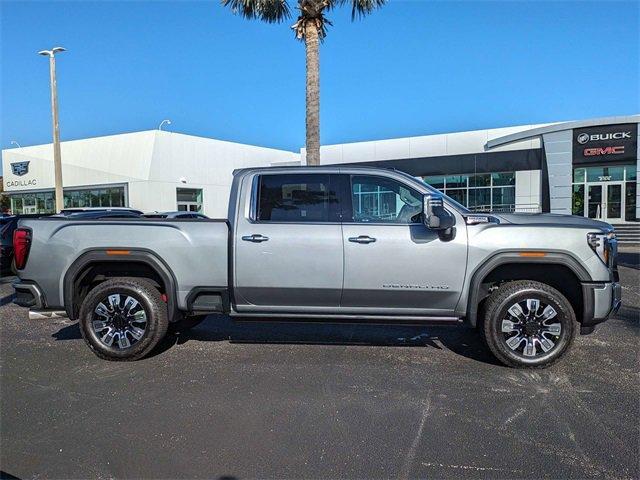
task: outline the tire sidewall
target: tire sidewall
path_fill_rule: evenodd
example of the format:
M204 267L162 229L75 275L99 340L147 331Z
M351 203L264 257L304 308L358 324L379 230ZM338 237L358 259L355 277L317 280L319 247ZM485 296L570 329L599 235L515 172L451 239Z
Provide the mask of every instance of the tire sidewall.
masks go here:
M150 352L166 333L167 317L166 306L161 300L159 292L148 282L132 280L109 280L99 285L89 292L82 304L79 317L80 330L85 341L92 351L102 358L117 360L133 360L141 358ZM130 296L140 303L144 310L147 317L147 324L143 337L131 347L123 350L103 344L94 331L92 326L94 311L99 302L110 295L115 293Z
M545 366L552 363L561 357L571 345L575 334L575 315L571 306L564 296L550 287L544 285L545 289L532 287L516 289L514 284L513 290L500 299L487 314L485 321L485 336L487 342L498 358L508 365L527 367ZM509 308L514 304L530 298L533 298L553 307L558 314L556 318L562 327L561 335L550 352L540 356L530 359L516 353L507 346L502 331L502 320L507 317Z

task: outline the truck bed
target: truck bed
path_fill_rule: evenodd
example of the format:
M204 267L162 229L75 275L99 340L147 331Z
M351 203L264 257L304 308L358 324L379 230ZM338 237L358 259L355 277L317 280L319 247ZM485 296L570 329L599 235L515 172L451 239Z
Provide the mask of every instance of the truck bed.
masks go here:
M22 219L19 226L31 228L32 232L32 241L28 262L19 275L23 281L36 280L43 291L48 307L64 307L64 275L79 257L93 251L111 252L142 251L152 254L167 267L174 279L177 287L177 306L181 309L185 308L187 295L196 287L209 286L228 287L228 258L229 226L226 219L153 219L141 218L74 220L57 217L47 217L38 219Z

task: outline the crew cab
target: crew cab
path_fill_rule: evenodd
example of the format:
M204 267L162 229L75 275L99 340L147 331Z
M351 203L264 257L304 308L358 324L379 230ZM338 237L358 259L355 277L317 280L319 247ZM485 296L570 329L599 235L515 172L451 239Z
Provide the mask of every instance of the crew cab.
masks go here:
M616 265L617 244L612 225L579 217L544 214L476 214L416 178L392 169L346 167L281 167L246 169L234 172L227 219L106 218L91 220L56 217L22 220L14 238L18 282L14 284L17 304L38 310L65 310L70 319L77 319L86 343L97 356L110 360L131 360L145 357L164 336L169 326L189 326L213 312L258 319L318 319L360 322L465 323L481 332L494 355L506 365L517 367L544 367L564 356L577 333L588 334L620 307L621 294Z

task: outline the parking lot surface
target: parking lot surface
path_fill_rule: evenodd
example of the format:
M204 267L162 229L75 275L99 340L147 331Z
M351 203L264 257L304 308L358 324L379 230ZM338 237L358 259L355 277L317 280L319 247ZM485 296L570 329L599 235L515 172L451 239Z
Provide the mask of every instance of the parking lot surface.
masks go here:
M637 254L626 253L621 256L624 305L617 316L599 327L593 335L578 337L571 354L550 369L534 371L508 369L498 364L476 334L468 328L372 325L234 322L225 317L211 317L190 332L170 336L151 357L135 363L114 363L97 359L83 343L77 324L66 319L28 321L27 311L10 303L12 290L7 283L0 285L1 410L0 419L0 470L10 478L413 478L639 478L640 396L639 352L640 273Z

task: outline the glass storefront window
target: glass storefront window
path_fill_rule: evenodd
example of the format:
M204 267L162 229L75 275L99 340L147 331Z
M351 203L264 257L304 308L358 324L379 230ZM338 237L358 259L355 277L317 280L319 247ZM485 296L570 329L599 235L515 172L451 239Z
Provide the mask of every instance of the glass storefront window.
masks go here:
M202 189L198 189L176 188L177 210L182 211L186 211L202 213Z
M572 211L574 215L586 216L611 222L632 221L636 219L636 189L637 169L636 165L612 165L575 168L573 172L572 205Z
M515 172L494 172L492 173L451 175L443 176L427 176L423 178L426 183L441 191L471 210L510 212L515 211Z
M467 175L454 175L452 176L446 176L445 181L446 181L445 188L456 188L467 187L467 183L468 177Z
M467 198L467 189L453 189L451 190L447 190L446 194L450 196L450 197L458 202L463 205L466 206L468 205Z
M95 189L90 189L64 190L64 208L103 207L126 207L125 200L124 186L114 187ZM55 196L53 191L45 192L14 194L11 195L11 209L13 213L20 214L51 214L55 212Z
M491 185L492 175L490 174L477 174L469 177L469 187L483 187Z
M442 190L444 189L445 181L445 177L443 176L426 176L428 177L424 177L424 181L428 184L432 186L437 189Z
M515 172L508 172L504 173L491 173L492 178L492 182L493 186L508 186L515 185Z
M590 167L586 169L586 182L599 182L616 181L620 181L624 180L624 167Z
M580 215L580 216L584 215L584 199L585 185L573 185L572 198L572 214L575 215Z
M469 208L479 211L491 211L491 188L478 188L476 189L469 189Z

